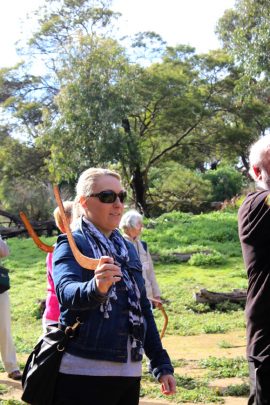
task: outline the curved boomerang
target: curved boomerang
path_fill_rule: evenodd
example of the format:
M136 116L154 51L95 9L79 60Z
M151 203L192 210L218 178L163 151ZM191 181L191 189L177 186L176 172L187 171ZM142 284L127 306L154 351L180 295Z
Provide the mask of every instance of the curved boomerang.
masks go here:
M160 304L157 308L161 311L164 318L164 322L162 330L160 334L160 339L162 339L164 337L166 329L167 329L168 321L168 316L161 302L161 301L155 299L151 299L149 300L155 303L159 303Z
M61 217L65 226L69 243L74 256L77 262L84 268L90 270L95 270L99 262L99 259L90 258L82 254L77 247L70 229L68 221L66 217L61 197L59 191L57 184L53 188L55 197L60 211ZM50 253L54 251L54 247L46 244L42 242L34 230L30 222L24 212L21 211L19 214L30 236L38 247L45 252ZM161 302L152 298L151 301L161 304L157 308L162 312L164 319L164 324L162 330L160 334L160 340L164 337L167 327L168 323L168 316Z
M38 247L39 248L45 252L50 253L52 253L54 249L54 247L46 244L40 240L40 239L34 230L31 224L26 215L23 211L20 211L19 213L20 217L24 224L30 236Z
M90 258L82 254L79 250L75 242L72 234L70 230L69 224L65 214L64 208L58 187L57 185L54 185L53 188L54 193L60 212L61 217L64 224L67 235L68 241L73 254L76 260L80 265L82 267L89 270L94 270L98 267L99 259Z

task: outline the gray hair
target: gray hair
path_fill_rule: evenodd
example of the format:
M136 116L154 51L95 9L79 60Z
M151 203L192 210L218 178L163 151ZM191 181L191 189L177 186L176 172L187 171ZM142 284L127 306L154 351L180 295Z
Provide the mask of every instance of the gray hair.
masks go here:
M253 168L254 166L259 168L261 170L263 177L267 177L270 175L267 173L266 166L266 162L270 157L269 153L270 151L270 134L265 136L264 136L257 141L253 144L251 145L249 157L249 162L250 168L249 172L252 178L260 185L261 185L265 188L269 188L269 187L265 181L266 180L262 181L258 180Z
M119 225L120 229L121 229L124 231L131 228L136 228L137 225L143 223L143 217L139 212L134 209L128 211L123 215Z

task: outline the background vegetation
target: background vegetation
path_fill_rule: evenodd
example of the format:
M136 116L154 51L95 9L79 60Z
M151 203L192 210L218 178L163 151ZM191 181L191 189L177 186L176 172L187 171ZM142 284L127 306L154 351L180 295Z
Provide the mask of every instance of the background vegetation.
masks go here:
M130 203L151 217L173 210L196 213L209 209L210 201L229 199L247 186L248 150L250 144L269 130L269 44L268 33L270 4L265 0L238 0L234 8L225 12L217 25L217 33L221 40L222 48L198 55L195 49L182 43L172 48L156 32L137 33L133 38L117 38L117 20L120 16L110 10L111 0L47 0L37 12L35 29L25 43L19 42L18 51L25 59L19 65L0 69L0 104L5 117L0 128L1 149L0 154L0 195L2 208L15 212L22 209L33 219L47 219L52 209L50 182L60 183L64 197L73 198L74 185L79 173L89 166L109 166L121 172L126 186L130 191ZM40 74L36 73L37 60Z

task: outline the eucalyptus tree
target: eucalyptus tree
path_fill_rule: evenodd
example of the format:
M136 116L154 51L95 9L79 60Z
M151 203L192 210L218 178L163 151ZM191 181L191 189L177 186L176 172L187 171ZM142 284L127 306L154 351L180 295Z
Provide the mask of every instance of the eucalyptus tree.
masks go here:
M174 172L177 168L185 166L186 187L180 187L187 191L191 179L205 191L209 186L196 175L214 161L229 157L235 160L242 155L244 160L246 147L259 131L264 130L268 124L268 108L259 96L264 90L256 84L256 92L244 94L237 90L242 71L224 51L217 51L204 55L197 55L192 47L181 45L169 48L156 33L145 33L137 36L133 45L134 55L112 36L112 20L118 16L109 9L110 1L70 0L48 0L39 13L39 23L24 52L43 62L46 68L39 76L32 75L25 65L3 70L0 77L0 95L3 107L12 114L18 124L17 129L27 129L29 154L37 152L42 164L36 172L45 173L53 180L74 184L79 172L90 166L111 166L121 171L126 183L131 186L135 205L147 214L153 213L156 206L169 209L175 205L175 191L182 181L179 174ZM153 58L151 64L138 64L133 57L139 55L138 49ZM159 190L165 193L169 204L158 197ZM196 205L200 194L193 193ZM170 176L165 168L167 163L172 172ZM184 193L191 200L192 187L189 192ZM193 177L188 169L197 170ZM170 186L169 182L173 185L170 198Z
M131 176L133 189L137 189L140 197L138 201L144 209L155 205L158 188L154 193L151 184L152 168L163 168L166 162L174 161L190 169L203 171L211 162L229 157L234 163L242 156L244 162L246 147L266 123L269 110L262 102L254 97L240 100L237 88L237 84L242 72L232 64L232 60L224 51L218 51L205 55L196 55L192 48L184 46L178 46L174 48L168 47L160 63L153 64L143 71L140 79L137 83L136 90L137 106L129 113L126 124L125 137L135 147L140 151L139 157L133 165L136 169ZM126 172L130 171L132 159L122 163L122 167L126 167ZM171 177L167 176L159 179L171 182ZM180 173L175 172L171 174L176 179ZM172 200L175 193L172 189ZM164 186L160 183L160 189Z
M237 90L241 116L248 125L242 132L244 134L246 129L253 132L253 137L247 135L245 143L247 151L248 147L255 139L269 131L270 124L269 119L270 93L270 64L269 60L270 44L269 32L270 18L270 3L266 0L237 0L233 9L227 10L219 21L217 27L217 31L223 43L223 47L228 53L234 57L235 65L242 68L242 75L238 81ZM242 160L246 168L249 166L245 152L242 156Z
M61 176L72 177L78 168L81 170L91 164L111 164L120 167L126 180L133 190L135 204L147 214L154 203L149 186L149 177L150 169L169 160L181 150L190 149L189 137L193 148L197 144L207 143L207 135L203 136L205 125L215 115L218 110L214 104L215 91L218 81L209 83L199 70L201 59L195 55L193 48L182 46L167 49L161 61L145 67L129 63L124 49L115 41L108 39L86 37L82 39L78 51L81 57L73 57L69 62L70 69L62 72L65 82L55 100L60 115L53 126L49 118L42 141L46 140L50 146L53 166Z
M269 28L270 22L270 4L268 0L236 0L234 8L227 10L219 21L217 27L217 31L224 46L236 59L237 63L244 66L245 73L252 77L258 77L262 72L269 77L270 69L270 62L269 58L270 46Z
M0 194L1 208L15 214L22 210L26 212L30 217L38 220L43 219L47 219L49 215L52 211L55 205L51 186L48 180L48 171L44 161L48 154L45 150L34 145L29 145L27 141L22 142L10 135L8 126L0 126L0 170L1 174L0 189Z
M110 26L110 19L117 15L109 9L110 1L72 0L47 0L45 4L37 10L36 15L37 23L35 32L25 45L20 44L19 52L25 60L19 64L9 68L0 69L0 108L4 111L3 118L8 128L6 132L9 139L10 153L5 153L2 168L5 177L1 176L1 184L7 177L11 178L20 177L23 182L28 174L28 181L32 181L33 189L42 179L46 183L49 178L55 180L49 173L48 163L52 152L43 141L44 128L49 116L52 124L59 114L57 105L54 100L63 84L63 71L69 69L67 62L83 35L95 35L98 29L100 35L104 35ZM16 148L21 152L15 160L8 160ZM15 135L20 141L15 141L12 136ZM24 163L26 168L21 169ZM28 155L28 159L23 158Z

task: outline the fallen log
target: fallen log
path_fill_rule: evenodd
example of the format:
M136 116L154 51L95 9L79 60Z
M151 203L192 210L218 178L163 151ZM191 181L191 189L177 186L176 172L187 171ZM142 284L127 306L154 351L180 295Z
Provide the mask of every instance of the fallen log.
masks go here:
M235 289L231 292L213 292L206 289L201 289L200 292L194 294L195 301L198 303L207 303L211 305L220 303L225 301L229 301L233 303L241 303L245 304L247 295L247 291L242 289Z
M32 226L35 231L39 236L44 235L49 236L53 236L53 233L59 233L58 229L55 224L56 223L52 220L49 220L45 221L31 221ZM9 238L16 237L20 235L24 235L28 236L28 232L21 221L21 225L14 227L4 227L0 225L0 233L3 238Z
M174 261L178 263L184 262L188 262L188 261L194 254L201 253L207 255L211 254L211 251L209 250L203 250L199 251L195 251L187 253L173 252L170 254L173 258L174 256ZM155 253L151 254L152 259L154 262L158 262L160 259L160 255L158 254L153 254Z

